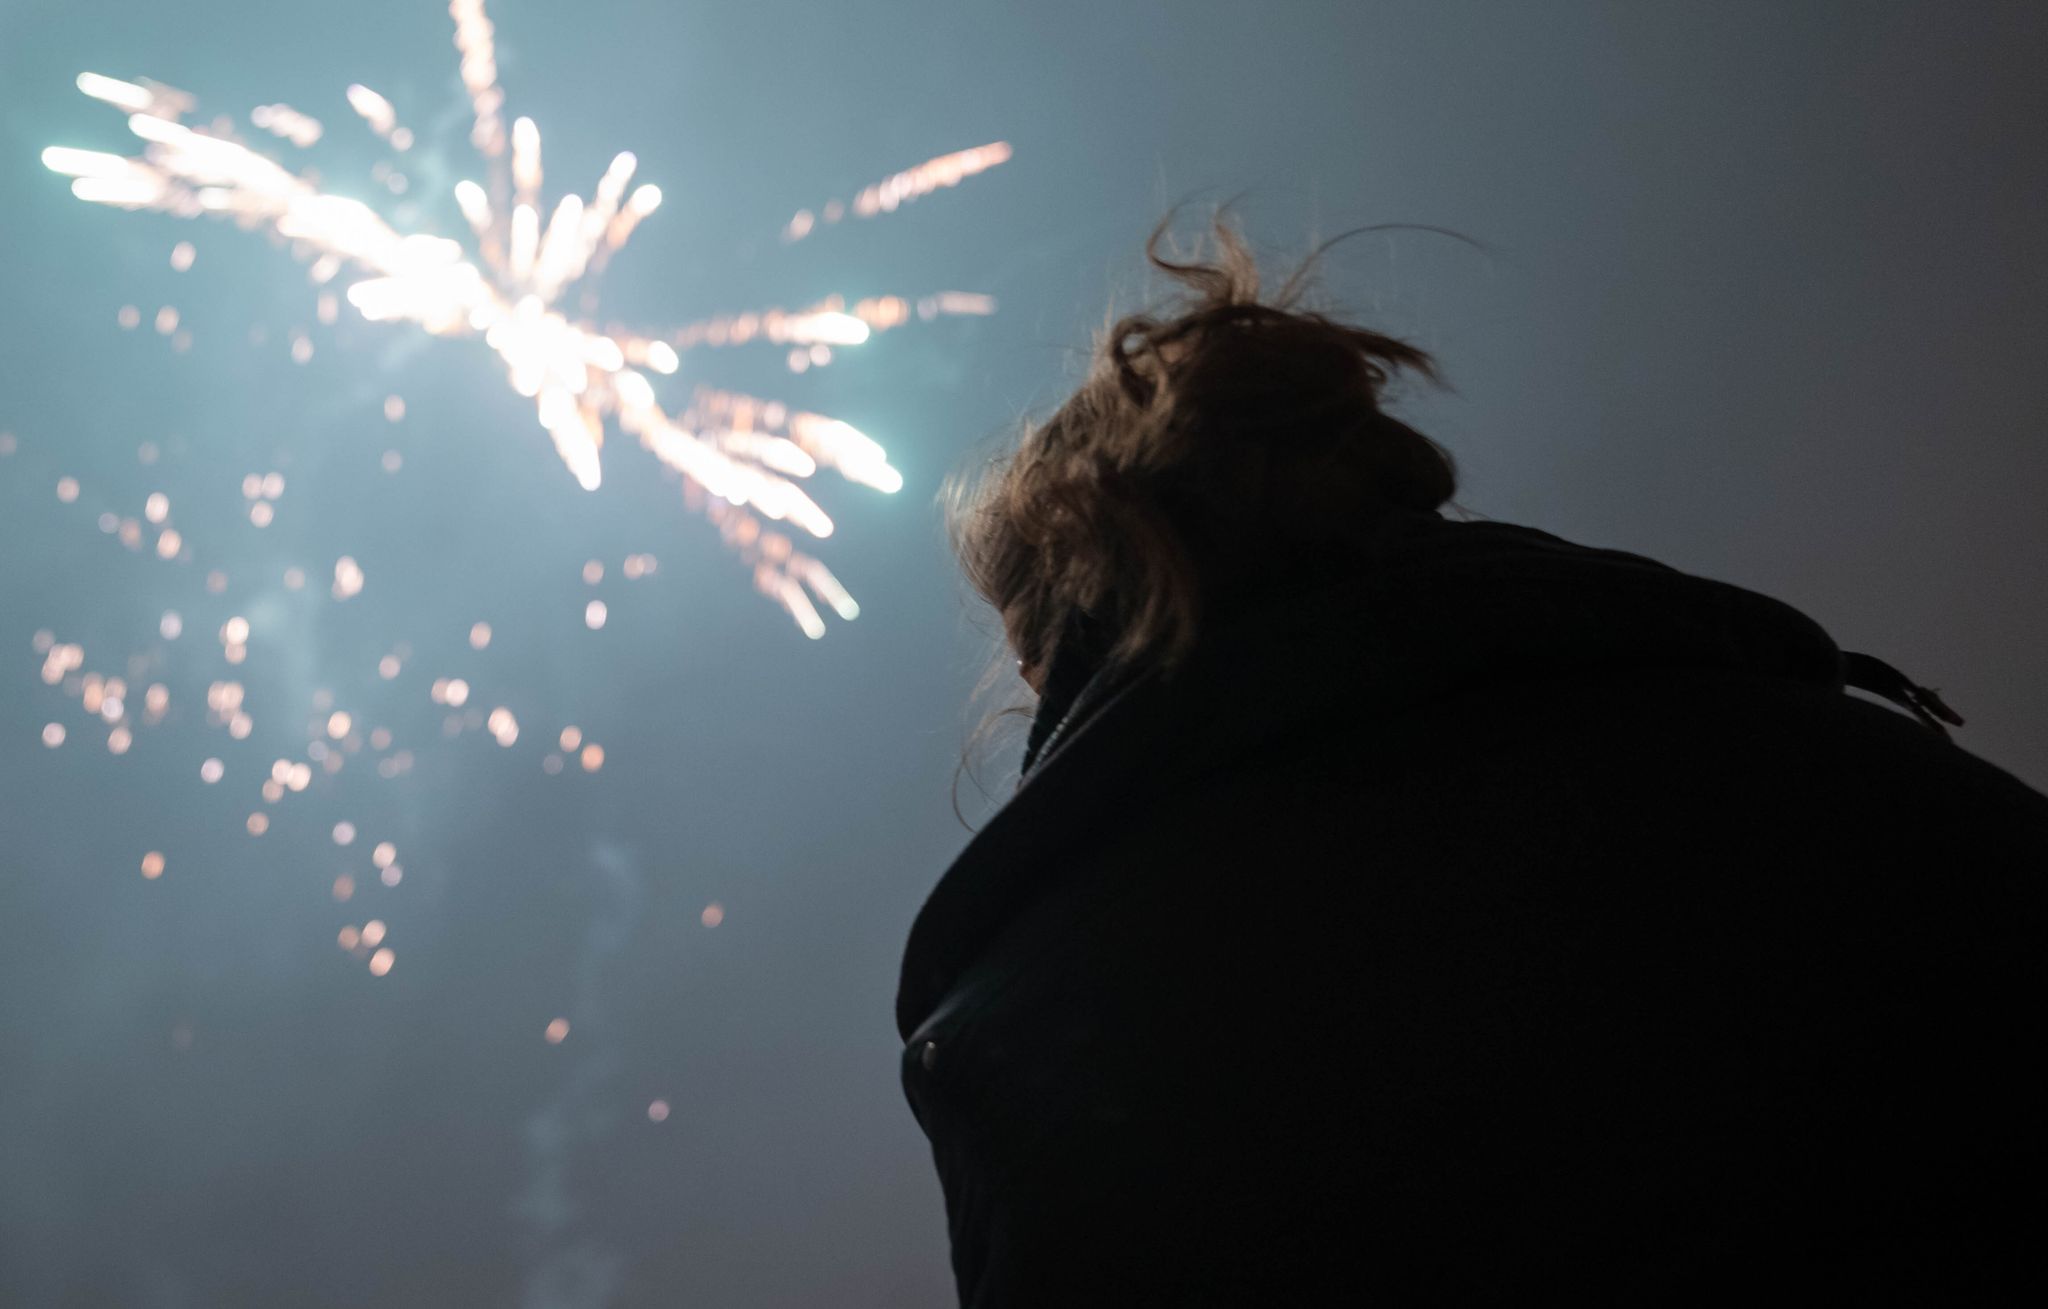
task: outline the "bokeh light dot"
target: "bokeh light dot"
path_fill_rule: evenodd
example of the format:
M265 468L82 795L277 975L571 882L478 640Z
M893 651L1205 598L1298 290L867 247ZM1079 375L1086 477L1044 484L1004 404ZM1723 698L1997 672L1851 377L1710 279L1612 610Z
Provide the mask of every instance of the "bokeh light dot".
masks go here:
M335 564L332 593L336 599L344 600L361 593L365 580L363 572L356 560L349 556L341 556Z

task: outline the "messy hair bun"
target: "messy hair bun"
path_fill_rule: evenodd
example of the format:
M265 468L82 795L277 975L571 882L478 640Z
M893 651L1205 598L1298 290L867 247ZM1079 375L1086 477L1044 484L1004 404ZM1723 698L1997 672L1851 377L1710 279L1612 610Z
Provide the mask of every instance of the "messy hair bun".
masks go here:
M1392 375L1404 369L1437 379L1431 356L1406 342L1298 307L1309 265L1263 301L1256 261L1237 231L1218 218L1211 256L1175 260L1162 253L1167 223L1146 244L1149 264L1178 283L1182 294L1160 309L1116 320L1097 342L1086 380L1047 421L1027 428L1017 447L955 493L951 516L954 546L970 584L996 608L1026 669L1047 667L1059 642L1081 622L1102 635L1107 662L1177 665L1194 643L1206 610L1292 561L1360 536L1385 509L1435 511L1455 494L1455 466L1440 446L1381 412L1380 399Z

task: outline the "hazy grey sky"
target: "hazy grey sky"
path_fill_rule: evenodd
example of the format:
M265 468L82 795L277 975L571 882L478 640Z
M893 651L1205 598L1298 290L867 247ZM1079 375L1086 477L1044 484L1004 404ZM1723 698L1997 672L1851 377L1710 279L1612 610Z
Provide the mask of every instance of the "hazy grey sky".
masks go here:
M632 149L669 199L607 276L607 317L651 325L828 294L991 292L1000 313L902 329L798 378L770 351L688 355L681 378L765 392L857 422L887 444L910 483L898 496L825 486L840 531L821 551L866 611L813 644L768 605L628 439L611 444L606 487L580 492L483 350L353 321L320 328L301 266L254 234L82 206L36 160L46 143L122 149L120 117L72 89L78 70L157 78L196 93L207 115L283 100L329 125L305 161L356 195L378 155L340 98L351 80L383 91L422 137L406 168L429 220L453 231L447 187L472 170L444 5L0 1L0 425L19 445L0 465L0 920L0 1299L12 1304L939 1306L951 1302L938 1185L898 1091L889 999L908 921L964 835L947 798L988 636L962 609L932 503L940 479L1024 413L1057 401L1110 295L1139 296L1139 243L1168 204L1243 194L1246 224L1278 256L1360 223L1454 227L1490 253L1419 234L1357 240L1329 268L1334 299L1439 352L1456 392L1416 397L1405 413L1457 453L1471 509L1767 591L1933 686L1970 719L1963 746L2048 786L2047 560L2047 8L2031 3L1016 3L493 3L509 109L540 121L551 188L589 188L615 150ZM39 672L32 634L47 628L114 672L129 653L160 650L174 712L119 758ZM421 764L396 780L356 768L287 799L260 840L241 829L274 756L303 753L313 692L413 740ZM1013 162L892 216L777 243L789 214L937 153L1004 138ZM226 595L93 529L158 489L234 580ZM458 675L521 716L521 744L440 740L430 679ZM203 722L204 686L232 674L259 705L257 739L237 744ZM607 750L601 773L543 774L544 740L572 722ZM376 979L335 938L372 915L388 923L396 967ZM289 482L271 529L244 526L240 479L277 468ZM115 323L128 304L179 307L193 349ZM255 626L247 669L230 674L213 632L238 611ZM363 561L364 594L337 606L324 581L340 553ZM395 841L406 880L373 883L371 840ZM374 665L397 639L415 649L404 677L384 684ZM620 581L618 562L641 550L661 559L655 578ZM301 368L282 346L301 327L319 347ZM166 607L191 627L178 644L155 638ZM602 632L581 622L593 595L611 606ZM614 570L595 591L578 574L595 557Z

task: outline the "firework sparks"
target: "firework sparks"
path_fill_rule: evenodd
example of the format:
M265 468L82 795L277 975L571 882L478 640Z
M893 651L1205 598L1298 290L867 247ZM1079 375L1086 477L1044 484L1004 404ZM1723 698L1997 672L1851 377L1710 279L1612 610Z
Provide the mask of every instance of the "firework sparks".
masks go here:
M798 373L907 323L994 312L990 297L962 292L844 299L716 316L655 332L601 321L589 285L663 199L621 152L586 195L547 196L538 126L507 114L482 0L451 3L479 171L452 186L454 241L335 193L241 139L224 119L199 126L193 96L159 83L81 74L79 91L120 111L142 146L136 157L52 145L42 156L82 200L117 208L216 218L280 237L309 269L321 325L349 312L404 330L481 342L534 411L571 475L592 489L607 471L606 435L630 437L681 478L685 502L708 518L765 593L811 638L860 613L853 596L799 541L830 535L834 524L807 488L826 474L887 494L905 485L881 444L845 420L757 396L671 381L687 352L751 347L782 351ZM148 768L183 741L172 775L205 793L223 831L210 846L159 834L123 856L140 894L174 895L238 849L309 865L341 953L370 978L386 978L400 949L414 958L405 901L437 865L384 795L446 770L475 746L534 763L561 786L597 787L635 765L634 751L601 717L566 726L491 662L520 639L517 616L459 611L419 649L389 633L357 661L307 682L300 667L280 686L274 670L310 604L345 606L358 624L386 575L377 555L347 542L230 577L205 497L175 483L112 491L64 453L38 469L37 490L182 587L131 633L56 622L32 643L49 704L21 742L62 767L81 754L123 757L119 768ZM358 122L385 147L371 177L393 196L407 188L397 160L418 145L399 104L357 83L326 122L279 101L250 110L251 136L267 150L307 149ZM999 143L920 164L827 209L828 219L876 216L1005 161L1010 147ZM615 640L631 611L618 587L657 575L653 553L581 561L580 638ZM302 476L281 458L221 471L242 499L226 526L289 524ZM191 345L192 315L152 299L111 314L124 332L154 332L179 352ZM217 257L181 240L168 253L173 273L203 275ZM294 328L280 342L300 364L314 357L314 337ZM377 388L385 423L408 423L406 399ZM163 452L146 440L136 458L154 468ZM699 919L716 929L727 910L712 902ZM395 448L378 461L387 475L406 465ZM568 1036L567 1018L546 1025L550 1043ZM24 448L0 431L0 460Z
M961 181L1004 163L1011 157L1012 149L1006 142L996 142L931 159L861 190L850 204L837 198L824 204L818 212L799 210L783 228L783 240L794 243L807 237L821 221L826 224L836 223L851 213L854 217L867 218L894 211L901 205L937 190L958 185Z
M563 194L544 218L540 132L530 117L505 125L492 28L481 0L451 0L461 75L475 117L469 138L487 167L486 183L463 179L452 190L475 246L427 233L401 232L361 201L329 193L244 143L224 127L186 126L194 98L163 84L80 74L79 90L126 113L129 129L146 144L139 158L52 145L41 157L86 202L188 217L222 217L287 238L312 259L316 284L354 269L344 298L365 320L410 324L434 336L479 338L502 362L512 389L529 400L569 473L587 490L601 484L607 427L624 432L697 489L726 542L752 567L758 589L781 604L813 638L825 632L815 601L850 619L858 606L820 561L798 549L783 525L817 539L831 535L834 523L800 483L824 468L885 493L904 483L879 444L848 422L810 414L785 415L761 425L721 421L735 409L711 405L674 415L661 405L649 376L676 373L681 349L764 341L789 348L792 371L830 362L833 352L917 317L990 312L989 298L956 292L912 302L896 297L716 317L664 335L605 328L555 308L566 291L602 269L663 199L657 185L632 183L638 160L620 152L588 198ZM1011 148L999 142L935 158L824 207L825 221L872 216L1001 164ZM415 139L388 98L358 83L345 92L352 111L396 153L408 150ZM321 123L284 105L265 105L250 114L253 125L301 147L320 139ZM799 240L816 221L805 210L784 231ZM294 341L294 358L304 363L312 342ZM403 178L384 174L395 191Z

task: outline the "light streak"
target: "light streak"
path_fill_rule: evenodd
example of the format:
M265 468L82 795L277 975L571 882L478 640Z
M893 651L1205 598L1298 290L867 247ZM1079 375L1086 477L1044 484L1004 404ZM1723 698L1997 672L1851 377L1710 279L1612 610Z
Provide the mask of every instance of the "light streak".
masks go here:
M800 241L813 232L820 222L834 224L849 214L863 218L894 211L901 205L940 189L958 185L963 180L1004 163L1012 157L1013 149L1007 142L999 141L937 157L895 174L858 192L851 203L839 199L826 202L817 214L808 209L799 211L783 229L783 239L788 242Z

